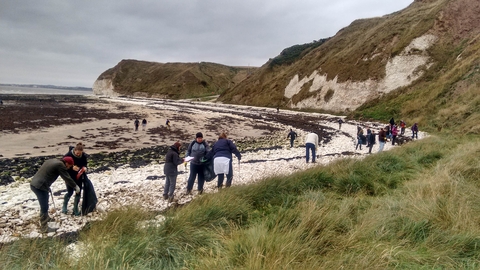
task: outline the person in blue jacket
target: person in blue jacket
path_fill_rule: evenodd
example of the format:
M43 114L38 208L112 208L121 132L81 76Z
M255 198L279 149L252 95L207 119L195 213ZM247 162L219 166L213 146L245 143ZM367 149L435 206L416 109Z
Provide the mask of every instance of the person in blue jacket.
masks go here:
M231 140L227 139L227 136L225 132L222 132L219 136L218 140L214 145L211 151L207 154L207 158L211 158L213 155L214 161L214 171L218 178L217 187L219 189L223 187L224 176L227 175L226 187L230 187L232 183L233 175L232 154L235 154L240 163L241 155L236 146Z

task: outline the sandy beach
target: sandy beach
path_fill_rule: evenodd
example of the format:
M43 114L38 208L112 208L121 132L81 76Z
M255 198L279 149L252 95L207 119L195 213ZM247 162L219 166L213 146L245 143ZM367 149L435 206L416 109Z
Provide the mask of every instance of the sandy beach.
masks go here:
M356 125L377 129L385 124L378 123L359 123L347 120L338 130L337 116L281 110L270 108L259 108L203 102L117 98L113 99L93 97L71 98L56 102L54 96L51 107L44 105L44 115L37 111L38 119L28 116L29 122L11 122L11 126L3 126L0 141L0 164L20 157L41 164L35 157L48 156L62 156L66 151L67 147L81 141L86 145L85 153L120 153L137 149L154 149L158 152L157 146L167 146L178 140L187 143L192 141L195 133L201 131L208 142L215 141L220 131L227 131L242 152L241 163L235 159L233 186L253 183L269 176L289 174L316 166L320 166L340 158L349 157L362 158L368 154L366 149L355 150ZM89 173L89 177L94 184L99 200L96 211L85 216L76 217L57 211L51 215L58 221L52 225L58 227L57 231L44 235L40 234L38 228L39 207L34 194L29 190L29 177L0 187L0 242L7 242L23 237L58 237L78 231L90 221L100 219L110 210L129 205L137 205L153 211L162 211L171 206L161 198L164 184L163 162L160 158L151 158L141 166L133 166L123 163ZM320 138L317 163L305 163L304 135L310 131L316 131ZM179 165L180 174L177 181L176 196L180 205L186 203L199 194L185 195L186 181L188 177L188 166ZM52 186L57 209L66 191L64 182L60 178ZM291 127L300 135L291 149L286 135ZM133 131L135 118L148 120L146 130ZM21 108L23 101L3 99L6 107ZM204 193L215 193L216 180L206 184ZM58 122L44 121L50 114L58 114ZM168 117L173 125L169 128L164 125ZM387 143L384 150L397 147ZM75 113L67 112L72 106L76 107ZM419 138L426 136L419 131ZM378 143L372 151L377 151ZM50 207L54 208L51 200Z

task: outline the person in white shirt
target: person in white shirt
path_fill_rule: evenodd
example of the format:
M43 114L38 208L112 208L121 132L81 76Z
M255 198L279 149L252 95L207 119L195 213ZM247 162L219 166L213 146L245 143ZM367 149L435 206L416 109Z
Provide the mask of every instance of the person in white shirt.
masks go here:
M312 154L312 163L315 163L316 161L316 150L318 146L318 143L319 139L317 134L312 132L306 135L306 140L305 138L306 146L306 162L308 163L310 158L309 153L310 155L310 150Z

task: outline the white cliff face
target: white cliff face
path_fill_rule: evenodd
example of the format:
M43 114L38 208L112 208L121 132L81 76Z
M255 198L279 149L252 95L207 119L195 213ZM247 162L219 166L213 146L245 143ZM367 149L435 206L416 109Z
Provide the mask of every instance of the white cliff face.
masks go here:
M112 97L116 97L120 95L116 92L114 90L113 84L111 79L103 79L101 80L96 80L92 88L95 95L105 96Z
M407 86L424 74L422 68L428 69L431 65L429 62L430 58L426 51L437 39L434 35L427 34L413 40L401 53L388 61L385 68L385 78L379 81L369 79L365 81L355 82L349 81L341 83L337 83L337 76L332 80L327 80L327 74L320 74L316 69L310 76L300 79L298 75L295 75L285 89L284 96L290 98L299 93L303 85L313 80L308 92L317 92L317 94L309 98L303 100L295 104L290 104L290 108L314 108L335 111L353 110L357 108L367 101L394 90L400 87ZM376 53L372 58L379 56ZM370 59L362 59L367 62Z

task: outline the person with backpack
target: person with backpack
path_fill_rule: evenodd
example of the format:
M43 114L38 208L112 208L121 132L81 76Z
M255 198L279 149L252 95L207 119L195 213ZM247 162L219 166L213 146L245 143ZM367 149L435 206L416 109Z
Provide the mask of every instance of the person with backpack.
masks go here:
M191 142L187 150L186 156L194 158L190 162L190 174L187 183L187 189L186 194L189 195L192 193L193 185L198 174L198 180L197 189L199 194L203 194L203 187L205 182L204 177L204 163L202 163L202 160L210 149L207 143L203 139L203 134L199 131L196 135L196 139Z
M291 128L290 131L287 136L287 139L290 138L290 142L291 148L293 148L294 142L297 136L298 136L296 132L294 132Z
M207 160L213 157L214 161L214 170L217 177L217 188L220 189L223 187L223 182L226 174L227 179L226 183L226 187L230 187L232 183L233 177L233 169L232 154L236 154L235 155L240 163L241 155L236 146L231 140L227 139L227 136L225 132L222 132L219 136L218 140L215 143L211 151L207 153Z

